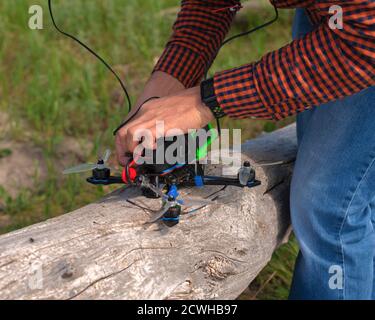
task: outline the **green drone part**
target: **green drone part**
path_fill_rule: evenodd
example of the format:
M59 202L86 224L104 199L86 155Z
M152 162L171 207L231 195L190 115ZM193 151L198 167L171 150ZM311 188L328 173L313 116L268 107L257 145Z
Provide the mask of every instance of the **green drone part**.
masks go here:
M207 132L209 133L207 136L207 140L200 146L196 149L196 160L199 161L204 158L207 157L208 153L209 146L213 143L212 142L218 138L218 134L216 129L210 124L208 124L206 128ZM196 132L195 132L191 134L194 139L196 136Z

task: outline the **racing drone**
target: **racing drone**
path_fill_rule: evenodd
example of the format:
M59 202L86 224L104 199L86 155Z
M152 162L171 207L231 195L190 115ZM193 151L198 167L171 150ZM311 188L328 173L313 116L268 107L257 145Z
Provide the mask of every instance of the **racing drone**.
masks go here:
M162 198L162 208L150 222L161 220L168 226L174 226L179 222L179 218L181 214L181 206L188 205L189 201L192 205L202 204L208 205L214 203L212 200L202 201L180 199L179 195L178 188L186 186L194 186L201 187L208 185L246 187L251 188L261 184L255 177L255 171L252 167L249 162L245 162L239 170L236 178L232 178L215 176L208 176L204 174L204 167L199 162L207 152L207 147L210 142L206 142L203 146L198 147L196 154L195 161L187 161L158 164L140 164L134 159L124 168L121 175L117 176L111 175L111 169L107 166L107 162L110 156L110 151L107 150L97 163L80 165L70 169L65 170L64 174L92 171L92 176L87 179L88 182L95 185L109 185L113 184L134 185L140 187L144 195L149 198ZM57 25L54 16L52 8L52 0L48 0L48 6L51 19L53 25L59 33L73 40L83 47L100 61L117 79L123 90L128 103L128 110L130 113L131 107L131 99L125 85L118 74L104 59L88 46L73 35L66 32ZM274 23L278 18L278 11L275 6L275 17L271 20L264 23L252 29L233 36L224 41L219 49L226 44L233 40L252 33ZM208 67L204 73L206 78L208 71ZM158 153L158 147L155 152ZM165 140L163 143L168 144Z
M148 198L162 198L162 208L154 215L150 221L152 223L159 220L169 227L174 226L179 223L182 206L199 206L203 207L215 203L213 200L203 199L181 199L178 190L183 187L189 187L194 186L201 188L207 185L213 186L232 186L244 188L251 188L260 185L260 181L256 180L255 170L248 161L245 161L238 171L237 177L233 177L209 176L204 174L204 165L199 161L207 155L207 148L210 143L210 138L204 144L199 146L196 150L196 160L191 163L187 161L183 163L172 163L154 164L150 163L138 164L135 158L131 160L123 170L121 175L116 176L111 174L111 169L107 166L107 162L110 156L110 151L107 150L97 163L87 164L80 165L64 171L64 174L76 173L88 171L92 171L92 176L87 178L87 182L94 185L110 185L114 184L131 185L140 187L144 196ZM163 152L173 141L158 140L158 145L164 142ZM157 159L157 155L159 147L152 151L153 159ZM185 160L189 156L185 153Z

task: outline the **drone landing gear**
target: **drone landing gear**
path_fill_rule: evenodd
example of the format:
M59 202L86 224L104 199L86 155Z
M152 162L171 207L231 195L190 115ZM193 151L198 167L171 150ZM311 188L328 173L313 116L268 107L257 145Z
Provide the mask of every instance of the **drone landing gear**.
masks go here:
M142 195L149 199L156 199L160 198L160 195L156 192L148 187L141 187ZM155 186L157 186L158 189L159 187L159 180L157 176L154 176L149 178L149 183Z

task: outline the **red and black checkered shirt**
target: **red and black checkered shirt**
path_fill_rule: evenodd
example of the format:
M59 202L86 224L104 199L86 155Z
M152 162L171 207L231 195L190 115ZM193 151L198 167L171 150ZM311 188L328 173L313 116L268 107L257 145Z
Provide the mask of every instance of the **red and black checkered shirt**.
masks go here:
M215 90L219 103L226 114L234 118L253 117L267 119L280 119L311 107L356 93L375 84L375 0L344 0L340 1L310 0L271 0L272 4L280 8L305 8L311 21L317 27L314 31L276 51L268 53L259 61L218 73L214 77ZM205 69L211 65L229 29L237 10L240 6L240 0L184 0L176 22L173 28L173 34L154 70L163 71L175 77L187 87L197 86L202 79ZM333 5L340 5L343 10L343 29L331 29L329 25L330 14L328 9Z

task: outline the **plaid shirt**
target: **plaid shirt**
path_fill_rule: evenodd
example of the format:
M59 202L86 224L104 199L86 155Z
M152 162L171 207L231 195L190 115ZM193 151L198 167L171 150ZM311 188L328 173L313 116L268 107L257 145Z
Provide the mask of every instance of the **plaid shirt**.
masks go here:
M304 7L316 29L302 38L296 40L276 51L268 53L259 61L217 73L214 77L215 90L219 103L226 114L234 118L253 117L267 119L280 119L320 104L351 95L375 84L375 0L338 0L334 1L292 0L271 0L272 4L280 8L291 8ZM197 86L202 79L205 69L211 65L240 5L240 0L184 0L173 29L173 34L154 70L163 71L175 77L187 87ZM328 22L331 16L329 9L333 4L342 6L344 29L330 29Z

